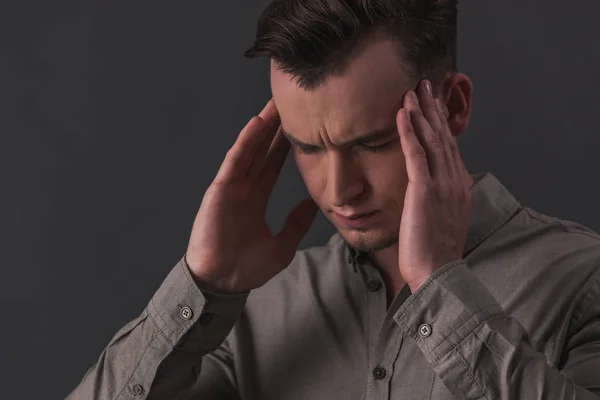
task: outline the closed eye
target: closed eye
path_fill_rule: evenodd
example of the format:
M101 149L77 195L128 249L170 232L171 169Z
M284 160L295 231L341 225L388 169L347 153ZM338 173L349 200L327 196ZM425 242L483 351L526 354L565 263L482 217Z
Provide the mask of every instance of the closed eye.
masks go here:
M357 147L366 151L375 153L380 151L388 145L388 143L384 143L386 144L375 146L361 145L357 145Z
M389 142L384 144L376 146L371 146L363 144L355 145L355 148L359 148L357 149L362 150L369 152L376 153L381 151L392 142ZM308 154L306 155L314 154L321 149L317 147L308 147L304 146L294 145L299 154L304 154Z

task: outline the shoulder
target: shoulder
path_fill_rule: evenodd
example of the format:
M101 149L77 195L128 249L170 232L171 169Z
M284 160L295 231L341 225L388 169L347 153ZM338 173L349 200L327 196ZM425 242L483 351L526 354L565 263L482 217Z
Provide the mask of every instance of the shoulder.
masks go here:
M524 225L523 233L532 235L530 240L523 240L523 250L531 249L530 256L537 259L546 260L540 265L561 265L565 272L569 273L578 272L582 278L591 276L600 272L600 234L592 229L580 223L557 217L547 215L528 207L524 207L522 211L522 221ZM522 253L527 254L527 250Z
M567 319L573 317L594 297L600 295L600 235L592 229L579 223L544 214L528 207L523 207L515 216L491 236L467 257L467 261L473 270L490 290L506 311L521 320L531 332L550 332Z
M548 230L546 251L551 261L562 266L565 271L564 277L578 282L581 289L578 294L579 303L587 303L593 298L597 300L600 296L600 234L594 230L580 223L547 215L526 207L524 210L531 222Z
M577 271L583 273L586 268L585 275L593 274L600 270L600 234L585 225L572 221L544 214L529 207L522 207L520 211L507 223L490 237L482 246L483 253L495 254L500 260L505 259L515 265L525 265L527 270L533 273L567 273Z
M592 229L579 223L544 214L528 207L522 207L518 213L486 240L467 257L467 261L472 268L500 299L505 299L509 304L512 299L517 303L537 299L552 299L556 302L562 301L569 303L576 302L579 293L591 285L600 286L597 279L600 275L600 235Z

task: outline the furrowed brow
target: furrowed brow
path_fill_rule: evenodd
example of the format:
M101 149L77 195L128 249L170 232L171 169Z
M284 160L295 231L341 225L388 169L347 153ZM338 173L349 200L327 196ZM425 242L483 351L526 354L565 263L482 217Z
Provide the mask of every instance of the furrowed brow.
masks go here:
M396 133L397 128L395 122L393 125L380 129L369 132L360 136L343 142L338 145L341 147L350 147L355 145L362 144L370 142L379 140L388 137L391 133ZM319 147L319 146L303 142L292 135L281 127L281 132L289 141L297 146L305 148L315 148Z

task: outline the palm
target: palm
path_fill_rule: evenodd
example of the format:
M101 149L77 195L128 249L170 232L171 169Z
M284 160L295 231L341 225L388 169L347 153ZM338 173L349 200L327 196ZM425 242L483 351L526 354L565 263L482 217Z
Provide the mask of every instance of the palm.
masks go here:
M289 243L282 243L282 239L272 235L265 219L265 200L263 194L253 188L251 182L246 181L234 185L218 187L207 191L194 225L191 243L202 243L204 248L210 248L211 262L221 266L221 272L228 275L243 262L244 267L240 274L234 278L243 282L249 286L256 286L258 282L267 281L280 265L294 256ZM265 258L263 254L268 254L272 257ZM256 259L260 265L255 265ZM192 247L192 250L201 251Z
M194 223L186 257L196 277L209 282L213 288L228 292L241 292L260 287L287 266L292 260L300 241L310 226L318 209L311 199L304 199L291 211L281 232L274 236L268 227L265 217L268 200L289 151L289 143L279 134L276 108L271 100L258 118L253 118L244 129L227 155L215 179L206 192Z
M428 211L429 205L421 187L410 181L407 187L401 221L399 235L399 265L403 265L402 272L403 279L408 283L420 277L421 273L420 267L432 261L428 259L433 253L432 249L425 248L427 243L427 232L426 227L430 225L428 218Z

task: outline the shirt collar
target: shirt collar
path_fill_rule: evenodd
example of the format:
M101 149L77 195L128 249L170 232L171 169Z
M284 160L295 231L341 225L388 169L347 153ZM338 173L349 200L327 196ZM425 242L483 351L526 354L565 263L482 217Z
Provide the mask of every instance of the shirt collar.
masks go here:
M474 182L471 188L471 211L464 252L463 257L474 249L508 221L521 207L521 205L502 183L492 174L488 172L483 172L475 174L471 174ZM359 263L363 259L368 258L368 253L356 250L346 243L349 256Z

